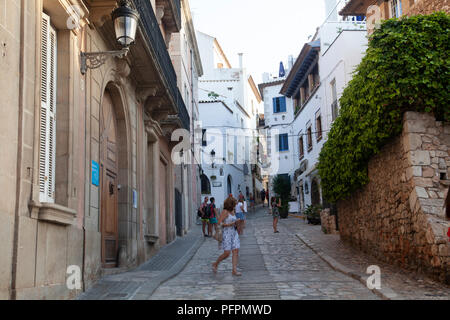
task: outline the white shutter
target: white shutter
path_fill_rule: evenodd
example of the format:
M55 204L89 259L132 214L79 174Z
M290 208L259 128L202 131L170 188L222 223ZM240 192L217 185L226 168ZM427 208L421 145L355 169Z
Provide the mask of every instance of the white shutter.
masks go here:
M40 126L39 174L40 201L53 203L55 190L55 159L56 109L56 51L57 53L56 31L50 26L50 18L46 14L42 13L41 48L41 103Z

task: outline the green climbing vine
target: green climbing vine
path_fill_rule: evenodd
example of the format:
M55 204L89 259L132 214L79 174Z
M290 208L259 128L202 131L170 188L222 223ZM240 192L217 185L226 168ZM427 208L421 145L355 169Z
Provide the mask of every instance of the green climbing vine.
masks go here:
M340 100L340 114L333 124L319 157L318 171L321 177L324 197L333 203L365 185L368 181L367 164L371 157L379 152L380 148L390 139L401 133L403 112L414 111L431 113L440 121L450 121L450 64L449 55L450 15L441 12L425 16L416 16L384 21L370 38L366 55L355 71L354 76L345 89Z

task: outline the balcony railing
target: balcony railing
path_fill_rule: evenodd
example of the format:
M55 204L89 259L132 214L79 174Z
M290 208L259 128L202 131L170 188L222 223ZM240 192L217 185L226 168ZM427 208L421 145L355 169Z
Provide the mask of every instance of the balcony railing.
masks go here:
M132 0L136 8L140 15L140 20L143 27L143 32L149 42L149 46L157 58L157 62L162 72L163 77L176 104L177 110L186 129L190 129L190 122L189 115L187 112L186 107L177 86L177 77L171 60L167 50L166 44L161 33L158 23L151 4L150 0ZM180 0L173 1L179 9L180 5Z
M183 124L184 129L189 130L190 130L190 117L183 99L180 92L179 93L179 89L177 95L177 100L178 116Z

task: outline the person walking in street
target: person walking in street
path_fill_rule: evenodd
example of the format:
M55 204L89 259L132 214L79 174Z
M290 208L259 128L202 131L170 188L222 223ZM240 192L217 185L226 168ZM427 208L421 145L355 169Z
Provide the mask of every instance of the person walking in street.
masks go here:
M235 276L241 276L242 274L237 271L238 258L240 246L240 242L238 233L236 229L236 224L238 220L235 214L236 199L230 197L225 200L224 205L224 209L221 214L218 220L218 224L222 224L223 229L222 244L222 248L224 251L224 253L218 257L217 261L212 264L213 272L216 273L218 267L221 262L229 257L232 252L232 274Z
M239 220L237 224L237 230L239 235L241 235L243 234L243 230L245 226L245 217L246 209L244 204L244 200L239 200L235 207L236 216Z
M265 194L268 205L269 208L270 206L269 195L269 191L266 191L266 194Z
M200 210L202 217L201 215L202 224L202 228L203 234L205 237L209 237L209 227L210 229L209 222L209 217L207 216L208 202L209 198L207 197L205 197L203 202L199 210ZM208 231L208 234L205 233Z
M265 205L266 193L265 189L262 189L262 191L260 193L261 200L263 204L263 208Z
M212 235L210 236L213 236L213 231L216 232L217 232L217 222L218 224L217 215L217 211L215 203L215 198L213 197L211 197L210 202L210 212L211 214L209 222L209 226L211 230L212 231L207 233Z
M274 233L279 233L279 231L277 229L277 224L280 216L279 209L281 206L281 200L280 198L272 197L270 202L271 208L271 212L273 219L273 227Z
M249 200L250 198L250 207L253 213L255 210L255 196L254 198L253 193L250 193Z

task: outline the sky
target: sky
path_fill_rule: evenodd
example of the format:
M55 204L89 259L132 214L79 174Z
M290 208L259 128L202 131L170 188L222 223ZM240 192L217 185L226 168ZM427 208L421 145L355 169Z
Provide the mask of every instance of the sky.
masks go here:
M324 0L193 0L189 0L190 5L196 30L200 31L216 38L224 51L233 68L239 66L238 53L244 52L243 65L252 76L257 84L261 82L263 72L269 72L278 77L279 64L281 60L287 66L288 55L294 55L294 62L306 41L308 43L308 36L313 36L317 27L321 25L325 19L325 9Z

